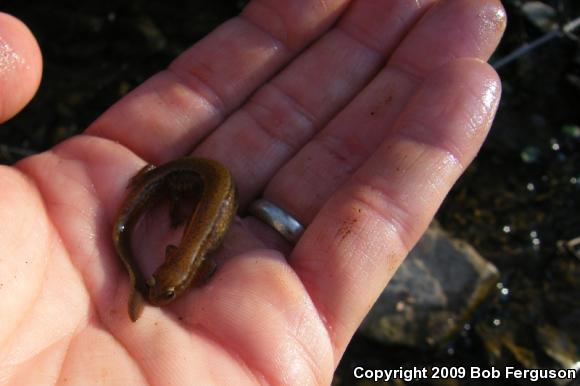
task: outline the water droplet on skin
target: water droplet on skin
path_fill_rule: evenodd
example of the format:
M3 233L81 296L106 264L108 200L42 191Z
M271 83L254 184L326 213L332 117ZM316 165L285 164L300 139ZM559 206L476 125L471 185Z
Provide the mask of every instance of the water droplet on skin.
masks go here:
M12 48L5 40L0 37L0 76L3 76L8 73L11 72L18 66L25 64L24 60L19 54L15 52Z

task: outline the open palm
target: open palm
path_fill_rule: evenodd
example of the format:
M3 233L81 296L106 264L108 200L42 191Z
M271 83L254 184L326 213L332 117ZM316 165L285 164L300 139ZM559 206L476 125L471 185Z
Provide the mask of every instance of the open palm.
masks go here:
M329 385L334 369L354 331L413 244L427 226L448 190L477 152L491 124L501 89L496 74L484 61L496 47L506 20L498 0L394 1L305 0L284 2L253 0L239 17L228 21L102 115L86 132L12 167L0 167L0 383L20 385L73 384L239 385L244 384ZM128 277L111 244L111 229L129 178L146 163L159 164L191 153L221 161L232 171L241 197L241 213L255 199L263 196L296 216L308 229L295 246L288 245L273 231L249 216L236 221L220 254L218 271L205 286L192 290L167 308L146 306L142 317L134 324L127 315ZM14 83L4 77L0 95L4 120L25 102L24 90L35 88L39 70L30 38L16 22L4 15L0 20L0 35L27 59L10 69ZM153 243L154 254L138 247L141 257L161 253L164 242Z

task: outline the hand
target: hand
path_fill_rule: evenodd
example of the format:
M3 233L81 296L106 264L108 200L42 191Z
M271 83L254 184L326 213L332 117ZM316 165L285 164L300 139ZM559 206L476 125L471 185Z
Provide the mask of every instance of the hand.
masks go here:
M253 0L239 17L229 20L103 114L86 132L11 167L0 167L0 301L1 381L10 384L72 383L205 385L216 384L328 384L351 336L413 244L424 231L450 187L475 156L491 124L500 94L500 83L494 71L484 62L496 47L506 21L499 0L406 1L312 1L273 2ZM237 181L242 209L261 195L296 216L308 228L295 247L286 244L276 233L249 216L237 222L228 236L217 272L205 286L192 290L167 308L147 306L140 320L132 324L127 314L128 276L112 248L111 227L129 179L146 163L158 164L190 153L216 159L228 166ZM28 70L19 62L4 75L0 98L4 120L24 105L36 87L40 64L32 36L11 18L1 16L0 35L27 62Z

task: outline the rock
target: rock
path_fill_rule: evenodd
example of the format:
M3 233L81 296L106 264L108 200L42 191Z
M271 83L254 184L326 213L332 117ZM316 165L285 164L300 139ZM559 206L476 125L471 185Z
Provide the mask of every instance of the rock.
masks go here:
M363 334L383 343L423 348L437 347L443 344L462 328L480 303L496 285L499 275L495 266L485 260L469 244L452 239L438 227L431 226L408 256L379 298L359 329Z

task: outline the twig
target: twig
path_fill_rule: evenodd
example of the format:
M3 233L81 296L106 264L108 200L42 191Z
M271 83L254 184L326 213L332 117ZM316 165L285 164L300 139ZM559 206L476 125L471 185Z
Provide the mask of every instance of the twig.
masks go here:
M566 36L577 41L578 38L572 32L580 26L580 17L573 20L560 29L551 31L535 40L530 43L526 43L514 51L491 64L497 70L511 62L526 54L557 37Z

